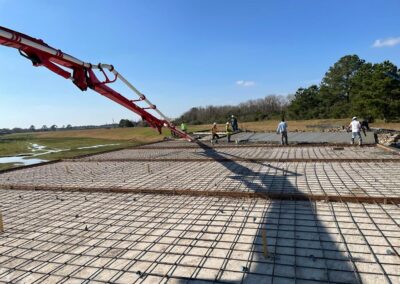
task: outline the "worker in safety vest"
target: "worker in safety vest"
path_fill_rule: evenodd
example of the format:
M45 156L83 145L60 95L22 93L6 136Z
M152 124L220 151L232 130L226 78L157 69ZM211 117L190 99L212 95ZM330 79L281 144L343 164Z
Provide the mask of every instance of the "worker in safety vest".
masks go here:
M187 133L187 125L183 122L182 122L180 127L183 132L186 133Z
M351 128L352 135L351 140L351 144L354 144L354 141L357 136L358 136L359 140L359 144L361 147L362 143L361 128L361 124L357 119L357 117L353 117L351 122L348 127L350 130Z
M228 122L226 122L226 132L228 143L232 142L231 141L230 139L233 131L232 130L230 126L230 123Z
M212 134L211 144L212 143L213 143L215 139L215 143L218 143L219 135L218 137L217 130L217 124L218 123L214 122L211 130Z

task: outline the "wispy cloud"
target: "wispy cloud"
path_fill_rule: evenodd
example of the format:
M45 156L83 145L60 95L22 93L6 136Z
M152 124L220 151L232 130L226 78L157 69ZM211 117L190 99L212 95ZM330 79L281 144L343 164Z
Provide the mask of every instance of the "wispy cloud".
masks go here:
M400 37L389 37L391 38L382 39L378 39L373 43L372 47L376 48L387 47L391 47L400 44Z
M242 86L245 87L250 87L255 85L255 82L254 81L238 80L237 82L236 80L236 85Z

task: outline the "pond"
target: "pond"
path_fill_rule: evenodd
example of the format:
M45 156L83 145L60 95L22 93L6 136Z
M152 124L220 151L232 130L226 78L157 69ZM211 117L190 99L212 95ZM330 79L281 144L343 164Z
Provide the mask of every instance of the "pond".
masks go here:
M39 164L37 163L47 162L48 160L38 158L38 156L66 151L70 151L72 149L50 149L46 146L41 145L33 143L29 143L30 145L27 149L31 151L31 153L26 153L8 157L0 157L0 164L28 165ZM120 145L118 144L101 144L97 145L89 146L84 146L76 148L76 149L80 150L96 148L111 146Z
M9 157L0 157L0 164L9 163L21 165L31 165L44 162L47 162L47 160L35 158L30 159L28 158L27 160L27 156L13 156Z

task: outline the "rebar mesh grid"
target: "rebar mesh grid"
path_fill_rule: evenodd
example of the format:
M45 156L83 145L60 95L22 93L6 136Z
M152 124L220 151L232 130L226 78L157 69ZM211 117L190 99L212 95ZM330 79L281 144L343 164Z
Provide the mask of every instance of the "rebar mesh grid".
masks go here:
M0 237L0 282L75 283L184 283L188 282L243 283L400 283L400 207L399 157L374 147L282 147L232 146L212 148L206 145L188 146L179 142L166 142L140 148L118 151L77 160L66 161L0 174L0 210L4 213L5 231ZM263 193L279 198L296 196L307 201L267 200L260 198L239 198L243 196L256 196ZM262 232L266 232L269 254L264 258ZM239 161L249 159L270 159L275 162ZM212 197L213 192L237 198ZM298 162L283 162L284 159L305 159ZM5 188L25 189L25 191L6 190ZM109 191L122 192L126 194L105 193ZM314 199L322 199L327 202L310 201ZM359 203L360 199L374 204ZM29 189L52 190L38 192ZM190 196L171 195L184 193Z
M310 202L300 201L269 201L261 199L236 199L224 198L163 196L139 194L88 194L65 192L23 192L0 190L1 206L8 229L0 238L0 280L14 282L80 283L91 280L102 283L185 283L190 280L201 280L206 282L265 283L307 282L320 283L400 283L400 254L400 208L396 205ZM269 254L266 259L263 254L262 230L266 231Z
M400 197L400 163L365 163L361 162L347 163L263 163L229 162L222 163L214 162L205 163L187 162L155 162L146 163L140 162L63 162L0 174L0 186L8 188L50 188L67 189L125 190L192 191L255 193L280 194L318 196L331 196L378 197L387 198Z
M186 149L201 148L201 145L205 145L210 147L214 147L219 149L234 148L256 148L260 147L271 148L282 147L280 148L319 147L323 146L328 147L343 147L356 148L360 146L356 145L353 145L349 143L338 143L318 142L299 143L286 145L280 145L280 143L237 143L233 142L229 143L212 143L208 141L197 141L194 143L189 143L182 141L170 140L172 141L165 141L131 147L137 149L160 149L158 148L167 149ZM361 148L374 147L377 145L374 143L370 144L363 144Z
M382 149L375 147L326 147L322 146L318 147L259 147L238 147L224 148L220 149L216 148L209 154L206 149L198 148L185 149L183 152L182 149L163 149L162 147L145 151L145 150L138 148L129 149L117 151L92 156L82 159L88 161L99 161L110 160L114 161L123 160L136 160L140 159L157 160L161 159L166 160L191 160L195 159L199 160L228 159L234 160L241 159L254 159L285 160L289 159L294 160L322 160L320 161L334 160L338 161L343 160L347 161L352 160L391 160L400 161L400 156L393 153L387 152Z

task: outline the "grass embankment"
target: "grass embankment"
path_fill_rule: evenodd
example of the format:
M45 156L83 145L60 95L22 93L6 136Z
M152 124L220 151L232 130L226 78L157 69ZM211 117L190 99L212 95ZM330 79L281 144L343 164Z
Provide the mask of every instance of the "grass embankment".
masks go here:
M161 140L165 137L169 135L168 131L164 129L164 135L159 135L157 131L153 128L147 127L136 127L134 128L124 128L102 129L76 130L67 131L45 132L40 132L33 134L38 138L83 138L102 139L115 141L116 140L127 140L140 142L145 143L153 142Z
M400 131L400 123L386 123L382 121L378 121L376 122L371 124L370 127L379 128L389 129L394 130Z
M82 155L91 154L154 142L160 141L170 133L165 130L163 134L159 135L157 131L151 128L123 128L121 129L104 129L82 130L31 133L19 134L13 134L0 136L0 157L25 155L45 160L54 160L66 158L70 158ZM0 163L0 170L19 166L12 163ZM33 143L45 147L43 148L34 150ZM85 148L85 147L104 145L96 148Z
M12 163L0 163L0 170L3 170L12 168L17 167Z
M322 129L340 127L343 125L348 125L351 120L345 119L328 119L324 120L302 120L290 121L292 120L287 121L288 126L290 131L321 131ZM277 126L280 121L276 120L270 120L268 121L252 122L248 122L242 123L240 127L247 130L256 131L276 131Z

